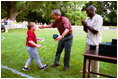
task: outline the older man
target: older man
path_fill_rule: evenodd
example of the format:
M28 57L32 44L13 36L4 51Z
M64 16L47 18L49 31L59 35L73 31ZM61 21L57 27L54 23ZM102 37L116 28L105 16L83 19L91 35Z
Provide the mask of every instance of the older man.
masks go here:
M87 19L82 21L82 25L84 26L84 30L87 34L86 41L86 49L87 51L90 47L90 44L92 46L96 46L97 49L99 44L102 40L101 33L101 31L100 30L102 26L103 22L103 20L101 16L95 13L96 9L94 6L91 5L86 8L86 12L88 16L88 18ZM91 71L95 72L99 72L99 62L97 61L93 61L95 60L91 61ZM93 75L94 76L91 76L95 78L100 76L96 75ZM87 73L87 70L86 71Z
M52 16L55 21L50 25L43 26L39 27L40 29L49 28L57 28L60 34L55 40L59 41L58 44L58 45L55 58L54 65L53 63L52 67L56 67L60 65L60 61L59 63L60 59L60 56L63 50L64 49L65 49L64 62L64 66L63 70L65 71L69 69L70 56L72 43L73 37L71 24L68 19L68 18L61 16L61 13L59 9L54 9L54 11L53 9L51 13L52 15Z

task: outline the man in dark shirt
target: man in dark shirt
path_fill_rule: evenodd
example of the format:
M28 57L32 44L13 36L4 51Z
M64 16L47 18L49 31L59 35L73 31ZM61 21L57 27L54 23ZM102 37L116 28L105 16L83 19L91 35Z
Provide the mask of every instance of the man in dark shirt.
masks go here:
M61 35L57 35L59 36L54 40L59 41L58 44L58 45L55 58L54 65L53 63L52 67L56 67L60 65L59 60L60 62L60 56L63 50L64 49L65 49L64 62L64 66L63 70L65 71L69 69L70 55L72 43L73 38L72 31L71 23L69 22L68 18L61 16L61 13L59 9L56 9L52 10L51 14L54 20L55 20L51 25L47 25L39 27L40 29L49 28L57 28L60 34Z

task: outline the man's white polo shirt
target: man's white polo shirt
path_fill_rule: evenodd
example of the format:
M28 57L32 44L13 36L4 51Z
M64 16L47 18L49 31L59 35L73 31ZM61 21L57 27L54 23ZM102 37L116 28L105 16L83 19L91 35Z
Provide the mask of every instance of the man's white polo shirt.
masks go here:
M87 38L86 41L89 45L99 45L99 44L102 40L101 32L101 28L103 24L103 20L101 16L97 14L95 14L95 15L91 20L89 16L86 20L88 25L88 26L93 27L93 29L98 31L98 33L96 34L93 33L88 29L87 37L85 38Z

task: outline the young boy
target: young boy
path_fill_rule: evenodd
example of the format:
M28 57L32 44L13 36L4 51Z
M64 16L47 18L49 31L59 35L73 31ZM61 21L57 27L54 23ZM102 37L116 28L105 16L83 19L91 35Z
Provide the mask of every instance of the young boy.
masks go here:
M25 65L23 69L22 70L26 71L31 69L28 67L33 59L35 59L35 60L37 64L40 68L42 70L44 70L48 68L48 65L44 65L42 64L39 56L38 57L38 53L37 48L43 47L42 46L37 44L37 40L41 40L42 39L37 39L35 34L34 31L36 30L35 23L31 22L29 22L27 26L28 30L27 32L26 43L26 48L30 56Z

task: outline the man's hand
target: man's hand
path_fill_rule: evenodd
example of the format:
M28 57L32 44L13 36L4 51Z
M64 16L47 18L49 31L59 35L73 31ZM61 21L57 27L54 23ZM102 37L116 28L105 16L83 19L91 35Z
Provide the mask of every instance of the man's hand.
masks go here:
M59 36L54 40L56 41L61 40L63 37L61 35L57 35Z
M39 42L44 42L44 39L42 38L37 38L37 40L41 41Z
M85 27L87 27L87 22L84 20L82 20L82 25Z
M41 48L43 46L41 45L36 45L37 48Z
M97 34L99 32L96 30L94 30L94 28L87 25L87 22L84 20L82 20L82 25L84 26L84 30L86 33L88 28L92 33Z
M48 28L52 28L52 26L50 25L44 25L37 27L41 29Z
M46 28L44 26L39 26L38 28L42 29Z
M43 38L37 38L37 40L43 40Z
M80 21L82 22L83 28L86 33L87 33L87 22L84 20Z

